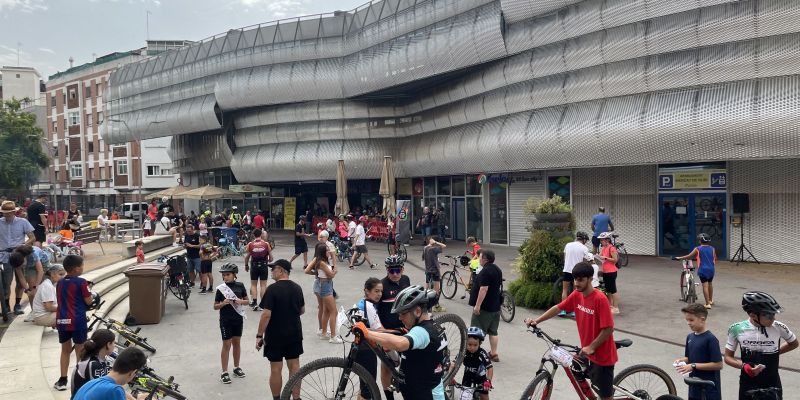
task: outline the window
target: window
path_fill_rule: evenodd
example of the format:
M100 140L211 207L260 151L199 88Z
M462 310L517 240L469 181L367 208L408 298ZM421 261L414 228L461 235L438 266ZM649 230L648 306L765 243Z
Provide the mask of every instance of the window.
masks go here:
M173 175L171 169L161 168L161 175L164 176Z
M71 164L70 169L70 174L72 178L82 178L83 176L83 168L82 164L77 163L75 164Z
M51 108L55 108L56 106L56 97L57 96L53 95L51 97Z
M156 165L148 165L147 168L147 176L157 176L161 175L160 166Z
M77 125L80 123L80 117L78 113L76 112L69 112L68 114L69 124L70 126Z
M87 149L89 153L93 153L94 151L94 143L91 141L89 141L88 144Z
M53 133L57 133L57 121L53 121L52 124L52 131Z
M62 103L66 104L66 94L62 94Z
M92 126L92 123L93 119L92 119L90 114L86 114L86 119L85 119L87 122L87 126L90 127Z
M97 112L96 117L97 120L96 123L99 127L100 124L101 126L103 122L103 113L101 112Z
M87 98L91 98L92 95L91 86L86 86L85 89L85 97Z
M109 178L113 176L112 171L112 166L108 166L107 169L108 167L108 174Z
M59 171L56 170L54 173L55 179L57 182L59 179Z
M102 167L99 167L100 177L101 181L102 180L106 179L106 168Z
M69 96L70 100L72 100L76 99L77 93L76 95L76 90L72 89L71 89L69 91Z
M116 174L119 175L127 175L128 173L128 165L127 160L120 160L116 161Z
M53 158L57 158L58 156L58 148L59 150L58 146L53 146Z
M102 85L103 84L99 83L95 85L97 86L96 87L95 92L97 97L102 97Z
M88 173L88 178L90 179L94 179L95 169L93 168L89 168Z
M20 74L16 74L16 78L21 78L21 75Z

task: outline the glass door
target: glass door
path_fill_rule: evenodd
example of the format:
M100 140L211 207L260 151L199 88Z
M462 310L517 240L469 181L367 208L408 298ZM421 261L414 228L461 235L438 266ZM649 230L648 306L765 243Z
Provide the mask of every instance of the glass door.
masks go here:
M715 249L718 259L722 259L726 258L726 251L725 240L726 236L725 227L726 215L725 198L724 194L715 193L713 194L698 194L694 195L694 218L696 234L704 233L711 239L710 243Z
M465 199L462 197L458 198L454 197L452 199L452 216L450 228L453 240L466 240L465 231L466 225L465 221L466 213Z
M715 247L717 257L721 259L726 257L725 236L726 220L725 193L689 193L687 194L663 194L659 196L660 203L659 216L660 224L659 247L661 256L677 256L689 254L693 248L698 245L697 236L701 233L708 235L711 240L711 245Z

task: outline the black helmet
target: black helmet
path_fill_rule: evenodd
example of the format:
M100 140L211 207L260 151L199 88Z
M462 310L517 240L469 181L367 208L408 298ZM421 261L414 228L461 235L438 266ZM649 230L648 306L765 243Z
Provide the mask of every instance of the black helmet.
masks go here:
M427 305L435 302L439 295L433 290L427 290L419 285L414 285L404 289L398 294L392 307L391 312L396 314L410 310L417 306L421 306L423 309L427 309Z
M471 260L471 258L465 255L463 255L459 257L459 261L460 265L465 267L468 266Z
M385 264L387 268L396 267L403 267L404 265L403 259L400 256L396 255L391 255L385 259Z
M578 231L576 234L576 238L579 240L589 240L589 238L588 234L582 231Z
M225 264L219 268L219 272L222 273L230 273L237 274L238 272L238 266L235 264L231 263L227 263Z
M744 294L742 298L742 307L745 312L758 314L763 312L768 313L779 313L783 311L782 307L778 303L774 297L767 293L759 291L751 291Z
M697 238L700 242L707 243L711 241L710 236L705 233L700 233L697 237Z

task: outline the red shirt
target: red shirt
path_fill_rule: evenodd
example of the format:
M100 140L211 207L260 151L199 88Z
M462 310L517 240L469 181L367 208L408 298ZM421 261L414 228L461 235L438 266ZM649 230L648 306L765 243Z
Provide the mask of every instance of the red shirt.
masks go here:
M574 291L563 301L558 305L558 309L568 312L575 312L577 326L582 347L589 346L597 337L602 329L614 326L609 301L601 291L594 289L590 296L585 296L580 292ZM612 334L609 338L596 349L594 354L587 356L591 362L602 366L613 366L618 360L616 348Z
M474 259L477 254L477 251L481 249L480 245L478 243L474 243L472 246L471 255Z
M255 228L259 229L263 229L264 227L264 218L262 215L258 214L253 218L253 224Z
M609 260L604 260L602 266L602 272L607 273L613 273L619 271L615 263ZM613 245L611 245L601 247L601 256L608 257L612 257L612 248L614 253L618 253L616 249Z
M137 263L144 263L145 261L145 257L144 253L142 249L137 247L136 252Z

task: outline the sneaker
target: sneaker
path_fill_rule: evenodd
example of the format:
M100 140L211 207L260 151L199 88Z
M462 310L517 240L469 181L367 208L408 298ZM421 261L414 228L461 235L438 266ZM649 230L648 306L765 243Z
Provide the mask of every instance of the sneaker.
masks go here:
M195 287L195 282L189 282L189 287L191 288Z
M377 264L371 264L370 267L373 271L374 270L377 268L376 265Z
M349 265L349 267L348 267L350 270L354 270L355 269L354 265Z
M342 339L337 336L334 336L329 339L329 343L334 344L339 344L343 343Z
M559 312L557 316L560 317L565 317L567 316L567 312L562 310L562 311Z
M500 362L499 356L496 354L492 354L491 357L492 362Z
M65 391L67 388L67 384L68 382L66 377L60 377L57 382L53 385L54 389L60 391Z
M252 307L253 311L261 311L263 310L260 306L256 305L257 306Z
M231 383L231 379L228 373L227 372L223 372L225 373L222 373L220 378L222 383L225 384L229 384Z
M243 378L247 376L246 375L244 371L239 367L237 367L233 369L233 375L239 378Z
M711 309L712 307L713 306L709 303L710 304L705 304L704 307L706 309Z
M318 329L317 332L317 337L320 339L326 339L327 337L328 336L324 333L323 333L321 329Z
M257 307L257 303L255 299L250 301L250 307L254 308Z
M611 310L612 314L619 314L620 312L619 308L615 307L611 307Z
M199 294L204 295L207 293L205 288L203 287L201 287L199 293Z
M23 308L22 305L18 304L17 303L14 307L13 311L15 315L20 315L24 314Z
M567 313L566 317L571 318L575 318L576 316L574 312L569 312L571 313Z

